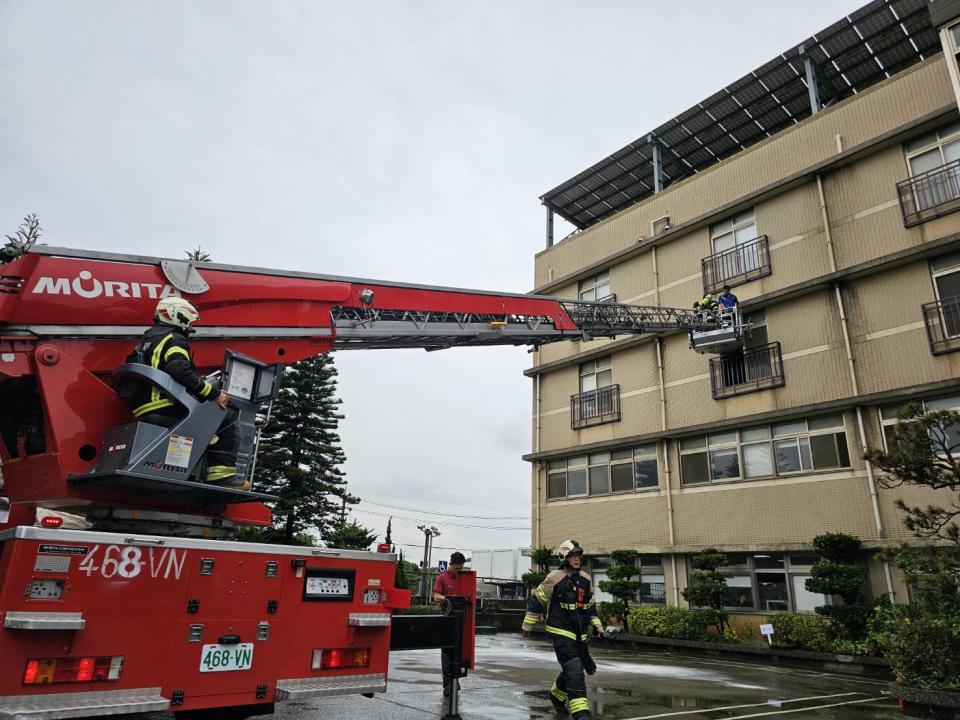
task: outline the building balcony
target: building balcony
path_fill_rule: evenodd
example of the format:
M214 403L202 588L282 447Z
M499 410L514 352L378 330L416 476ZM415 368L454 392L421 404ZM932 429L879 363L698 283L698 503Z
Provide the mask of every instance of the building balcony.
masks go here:
M769 344L721 356L710 360L710 374L713 399L721 399L785 385L781 351L779 341Z
M960 350L960 297L952 297L939 301L928 303L922 306L927 334L932 354L937 355Z
M608 386L571 396L570 403L570 410L571 426L574 430L611 422L615 422L621 420L620 397L620 388L618 384Z
M897 184L898 197L905 227L911 227L947 214L960 210L960 159L917 175Z
M737 286L772 273L767 235L762 235L749 241L702 259L702 278L705 292L716 292L722 289L724 285Z

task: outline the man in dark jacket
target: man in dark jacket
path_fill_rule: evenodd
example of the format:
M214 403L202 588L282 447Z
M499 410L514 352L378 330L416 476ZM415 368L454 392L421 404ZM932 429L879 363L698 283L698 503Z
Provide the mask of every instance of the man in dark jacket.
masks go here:
M557 710L562 711L568 706L573 720L587 720L592 717L589 708L584 673L594 674L596 666L589 654L587 644L591 635L598 635L602 629L602 623L598 617L589 579L580 573L583 549L575 540L568 540L561 544L559 551L562 561L559 569L550 573L530 598L522 628L528 634L542 615L546 615L546 631L553 636L554 649L562 670L551 688L551 700Z
M206 482L241 489L249 489L249 482L237 479L236 463L238 443L237 412L228 406L229 396L199 376L191 358L187 337L192 332L191 325L199 318L199 314L192 304L180 297L168 297L158 302L154 317L154 325L148 329L127 360L151 366L168 374L198 399L215 402L227 411L207 452ZM130 406L135 417L142 421L169 427L184 416L186 411L154 384L138 384L120 393Z

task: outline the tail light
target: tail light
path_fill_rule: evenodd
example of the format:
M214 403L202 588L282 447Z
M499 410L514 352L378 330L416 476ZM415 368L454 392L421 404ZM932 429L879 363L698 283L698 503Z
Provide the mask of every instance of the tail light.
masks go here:
M314 649L311 664L311 669L316 670L360 668L368 667L370 662L370 648L339 648L337 649Z
M39 685L59 683L115 681L120 678L123 661L123 656L100 656L96 657L69 657L29 659L24 670L23 685Z
M49 515L42 518L40 522L41 526L47 528L60 528L63 524L63 518L58 516Z

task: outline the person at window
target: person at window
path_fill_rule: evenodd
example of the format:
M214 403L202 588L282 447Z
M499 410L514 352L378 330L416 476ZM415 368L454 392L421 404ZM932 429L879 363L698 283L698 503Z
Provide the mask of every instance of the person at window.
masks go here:
M592 675L597 669L589 653L588 646L590 635L597 636L602 632L602 623L598 617L589 579L581 573L583 549L575 540L567 540L559 546L558 553L562 560L559 569L550 573L530 597L522 627L523 634L528 635L542 615L546 615L546 631L553 636L554 648L561 670L550 691L550 699L557 711L562 712L568 708L573 720L585 720L591 718L587 697L584 673Z
M460 551L456 551L451 554L447 571L438 574L434 584L432 598L434 602L442 602L446 597L457 595L456 586L458 577L465 563L465 557ZM451 677L453 675L451 667L451 655L447 652L441 650L441 664L444 696L449 696L451 682L455 681L459 690L459 680Z

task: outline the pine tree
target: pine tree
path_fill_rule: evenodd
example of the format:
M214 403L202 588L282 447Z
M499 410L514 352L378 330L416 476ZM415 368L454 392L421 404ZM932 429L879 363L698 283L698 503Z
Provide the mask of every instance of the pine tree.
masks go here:
M211 262L211 256L198 245L195 249L190 250L186 252L188 260L196 262Z
M340 525L326 535L324 539L328 547L340 549L368 550L376 538L375 533L367 528L360 525L354 520Z
M392 516L389 517L387 526L385 540L385 544L391 546L391 552L393 547L391 532L392 520Z
M336 370L331 355L323 354L299 362L286 368L277 400L273 403L271 419L263 431L260 442L256 482L262 491L280 496L273 510L276 525L286 543L290 543L297 532L314 531L325 539L339 524L341 504L359 502L347 492L345 475L339 467L346 459L340 444L338 425L343 416L338 411L339 399L336 395Z

